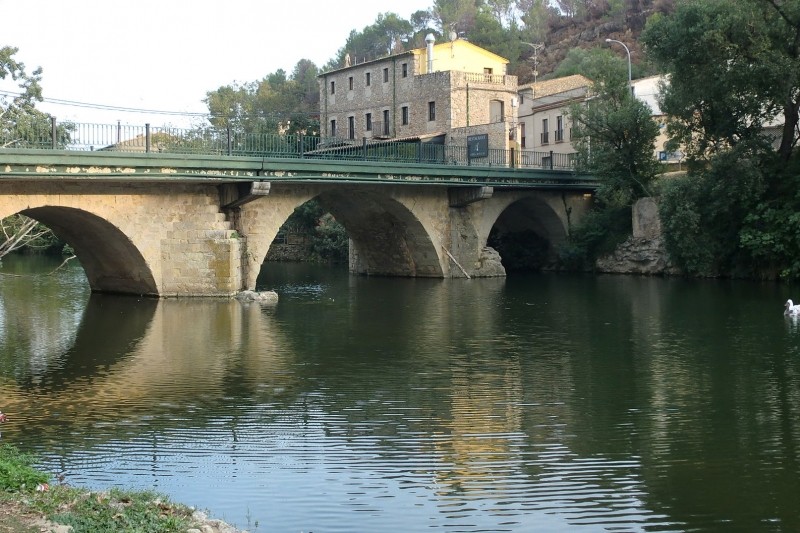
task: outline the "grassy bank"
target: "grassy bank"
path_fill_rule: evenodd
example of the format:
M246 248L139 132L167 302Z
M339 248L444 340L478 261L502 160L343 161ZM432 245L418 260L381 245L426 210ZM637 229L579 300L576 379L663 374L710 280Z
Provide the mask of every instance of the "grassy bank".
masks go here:
M210 521L196 514L187 506L173 503L163 496L150 491L124 491L115 489L105 492L95 492L63 485L49 486L50 476L34 468L34 458L21 452L11 444L0 445L0 533L39 533L43 531L66 532L69 525L73 533L106 533L112 531L119 533L183 533L193 529L218 532L234 532L233 528L217 521Z

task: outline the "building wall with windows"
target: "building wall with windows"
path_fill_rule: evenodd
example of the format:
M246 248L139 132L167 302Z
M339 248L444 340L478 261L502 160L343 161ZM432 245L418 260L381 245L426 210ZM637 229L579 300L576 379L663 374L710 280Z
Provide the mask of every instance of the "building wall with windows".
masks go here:
M463 40L433 45L433 68L428 72L428 50L423 48L327 72L319 76L322 136L354 140L367 139L396 139L442 135L447 136L452 129L501 122L515 123L516 119L517 78L505 74L507 60ZM455 66L466 70L449 69ZM507 147L507 139L501 147Z
M574 103L584 101L592 82L580 74L526 85L519 88L519 126L518 139L521 150L540 152L571 153L575 151L571 143L572 123L568 113L569 106Z

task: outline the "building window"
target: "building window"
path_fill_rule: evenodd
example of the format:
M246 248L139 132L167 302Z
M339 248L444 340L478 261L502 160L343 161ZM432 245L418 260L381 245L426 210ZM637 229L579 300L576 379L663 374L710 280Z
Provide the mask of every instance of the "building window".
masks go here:
M402 77L405 78L408 76L408 64L406 63L402 63L401 68Z
M390 133L389 112L389 110L384 110L383 113L383 135L387 137Z
M409 123L409 110L408 106L403 106L401 109L401 121L402 125L408 125Z
M369 72L368 71L365 75L365 84L366 86L370 86L371 84L371 73Z
M365 131L372 131L372 114L370 113L366 113L365 116Z
M336 121L337 120L333 119L330 122L330 136L335 137L336 135Z
M388 67L383 69L383 82L386 83L389 81L389 71Z
M561 142L564 140L563 121L563 116L558 115L556 119L555 142Z
M504 106L504 102L500 100L490 100L490 121L494 123L501 122L505 121Z
M348 117L348 138L352 140L353 139L355 139L355 121L353 116L349 116L351 117Z
M348 80L349 86L349 90L353 90L354 84L353 78L351 75Z
M541 145L545 145L549 143L548 118L542 119Z
M436 110L435 101L430 101L428 104L428 120L431 121L435 121L436 117Z
M521 148L525 148L526 146L526 124L524 123L520 123L520 144Z
M330 94L335 94L335 81L331 81L330 84Z

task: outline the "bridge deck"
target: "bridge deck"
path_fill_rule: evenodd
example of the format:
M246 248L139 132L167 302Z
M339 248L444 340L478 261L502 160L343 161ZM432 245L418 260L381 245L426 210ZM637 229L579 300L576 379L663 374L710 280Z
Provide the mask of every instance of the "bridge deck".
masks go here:
M388 161L361 161L326 159L189 154L112 152L85 152L64 150L15 149L0 149L0 180L79 180L171 182L175 181L205 183L211 182L226 183L245 181L282 181L295 182L419 184L540 188L595 189L597 184L592 176L579 174L569 169L510 168L502 166L470 166Z

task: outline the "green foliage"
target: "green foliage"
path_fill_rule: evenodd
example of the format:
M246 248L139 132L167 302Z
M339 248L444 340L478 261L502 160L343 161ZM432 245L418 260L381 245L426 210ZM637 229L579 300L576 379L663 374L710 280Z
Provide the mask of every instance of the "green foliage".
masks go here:
M608 48L595 48L590 49L572 48L553 73L553 77L557 78L577 74L583 75L591 80L595 80L607 78L627 79L627 63L616 55Z
M671 179L665 184L660 205L660 214L665 235L665 245L674 262L691 275L704 276L735 275L742 276L756 275L758 266L749 260L740 247L740 234L747 218L763 200L766 189L766 180L757 154L741 147L719 155L704 172L692 173L684 177Z
M648 53L660 69L670 77L670 83L664 87L661 108L669 116L668 131L684 148L691 160L702 161L741 142L758 142L763 136L763 125L780 115L787 104L795 103L789 116L796 116L800 75L800 40L795 39L795 50L790 53L783 52L786 24L764 0L748 0L732 3L727 0L690 0L680 4L674 15L656 17L650 20L642 37ZM800 30L800 13L798 15L795 30Z
M596 259L611 252L631 234L631 210L629 206L611 205L603 205L590 211L571 229L568 241L558 250L559 261L562 267L568 270L593 270Z
M783 173L782 190L780 194L767 195L745 216L740 236L741 247L756 270L763 277L796 280L800 279L800 157L794 157Z
M72 526L74 531L90 533L94 532L101 533L112 531L122 533L136 533L145 531L155 533L172 533L186 530L191 527L190 512L187 508L171 504L167 499L153 492L146 491L138 492L113 489L108 493L75 493L73 503L66 512L53 511L50 515L51 520L64 525Z
M800 229L798 180L797 125L800 98L800 2L780 2L773 0L745 0L734 3L722 0L689 0L682 2L671 16L658 16L649 21L643 37L651 58L669 75L670 83L664 89L661 107L670 117L668 131L690 158L690 175L668 182L660 204L665 243L673 260L690 274L704 276L737 276L800 279ZM777 151L763 129L765 124L783 122L780 146Z
M18 148L35 147L52 143L52 127L51 116L40 111L35 108L36 103L42 101L42 88L40 83L42 78L42 68L37 68L31 74L27 73L24 63L18 61L13 57L19 50L14 47L5 46L0 48L0 80L10 79L18 84L19 94L0 94L0 147L14 147ZM64 146L70 142L70 134L74 129L74 125L66 123L57 127L57 145Z
M596 54L594 63L588 63L587 67L595 72L592 91L594 95L585 103L571 105L569 113L574 122L573 141L578 151L579 164L596 175L600 182L597 194L603 204L611 206L629 206L639 198L652 195L652 184L661 169L654 157L654 143L659 131L658 126L652 118L652 112L646 104L632 96L627 81L627 69L622 76L620 69L615 67L618 59L604 54Z
M207 93L205 101L211 115L210 124L217 129L231 128L234 133L269 133L318 135L319 125L315 117L319 111L319 91L316 79L318 71L314 63L306 59L302 59L297 63L290 77L280 69L259 81L240 84L234 83Z
M420 13L416 12L416 25L400 17L394 13L388 12L383 14L379 14L373 24L366 27L361 31L352 30L349 35L344 46L340 48L335 57L326 65L325 70L345 67L345 57L349 55L351 63L359 63L376 59L392 54L401 52L424 44L419 44L415 36L425 38L421 34L426 30L420 25L427 24L428 20Z
M286 232L292 231L309 235L309 245L310 251L318 261L327 262L347 262L349 246L349 238L345 228L335 220L333 216L325 212L317 200L311 200L296 208L294 212L284 224L279 231Z
M35 460L33 456L22 453L15 447L8 444L0 445L0 490L11 492L26 491L33 491L37 485L45 483L49 480L50 476L35 469L32 466Z
M312 250L323 262L347 262L348 252L349 238L344 227L335 220L329 213L320 218L318 225L316 226L314 235L311 245Z

